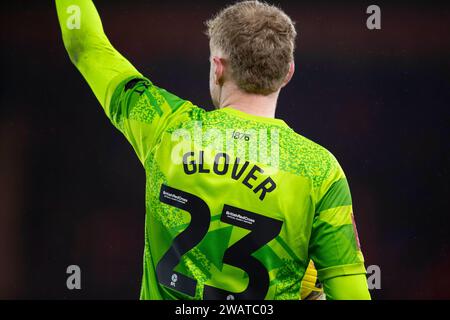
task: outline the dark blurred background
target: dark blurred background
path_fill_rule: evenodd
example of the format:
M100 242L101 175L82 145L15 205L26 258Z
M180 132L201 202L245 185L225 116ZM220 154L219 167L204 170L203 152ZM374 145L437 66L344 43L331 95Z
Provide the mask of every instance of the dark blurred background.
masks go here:
M336 155L346 172L352 189L355 213L367 265L380 265L382 289L371 291L375 299L450 299L449 210L449 150L450 98L449 57L450 6L440 2L325 2L292 0L278 2L297 23L299 35L296 57L297 72L292 82L282 93L277 117L285 119L296 131L328 148ZM70 62L63 47L53 1L11 1L1 3L0 170L0 298L75 299L135 299L139 297L144 239L144 171L126 140L112 127L88 86ZM221 1L98 1L95 2L101 14L106 32L117 49L133 62L138 69L159 85L207 109L211 107L208 88L209 54L203 22L227 2ZM377 3L382 9L382 30L371 31L366 28L366 7ZM80 265L82 272L82 290L69 291L66 287L66 267L72 264Z

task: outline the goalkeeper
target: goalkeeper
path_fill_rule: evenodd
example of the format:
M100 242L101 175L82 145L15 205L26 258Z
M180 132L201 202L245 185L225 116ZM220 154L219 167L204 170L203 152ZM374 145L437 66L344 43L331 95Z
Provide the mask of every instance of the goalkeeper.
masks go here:
M293 131L284 121L274 118L280 90L288 84L294 73L294 53L296 30L290 18L277 7L256 1L244 1L225 8L207 23L211 54L210 91L216 111L208 112L155 85L114 49L104 33L100 19L92 0L55 0L64 43L71 60L89 84L109 119L131 144L144 168L147 176L145 242L141 299L299 299L321 290L315 286L316 276L322 284L327 299L370 299L365 274L364 262L353 219L351 196L346 178L338 162L330 152ZM207 139L211 130L226 138L234 137L232 149L224 147L217 137ZM273 147L270 156L249 157L249 150L256 150L258 155L268 148L262 144L268 140ZM200 142L193 137L199 131L207 137ZM232 150L246 150L234 154Z

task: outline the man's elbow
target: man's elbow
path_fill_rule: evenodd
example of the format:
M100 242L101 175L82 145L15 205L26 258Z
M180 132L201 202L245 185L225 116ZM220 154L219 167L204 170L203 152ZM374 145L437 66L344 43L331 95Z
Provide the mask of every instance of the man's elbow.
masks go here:
M64 44L66 50L72 63L76 66L77 66L79 62L81 57L85 51L85 48L82 41L78 38L71 38L69 39L65 39Z

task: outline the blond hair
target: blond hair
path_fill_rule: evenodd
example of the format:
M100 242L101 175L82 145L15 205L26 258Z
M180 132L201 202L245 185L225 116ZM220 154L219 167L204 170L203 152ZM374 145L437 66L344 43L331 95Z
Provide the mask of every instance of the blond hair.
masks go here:
M212 47L221 50L229 60L231 76L241 90L250 93L267 95L277 91L282 85L289 71L290 65L294 58L295 40L297 34L292 20L278 7L257 1L243 1L230 6L222 10L212 19L206 22L208 36Z

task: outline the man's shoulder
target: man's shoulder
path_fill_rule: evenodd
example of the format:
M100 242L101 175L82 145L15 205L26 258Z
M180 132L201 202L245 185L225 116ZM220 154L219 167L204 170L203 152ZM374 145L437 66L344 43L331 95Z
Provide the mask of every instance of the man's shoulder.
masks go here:
M332 153L327 149L318 143L296 132L286 124L274 123L269 123L254 121L217 110L209 111L191 104L189 104L180 114L167 131L172 133L178 129L193 131L199 129L205 136L201 143L208 144L211 139L217 140L218 135L226 140L227 136L223 136L230 131L233 138L245 143L248 135L252 133L259 137L261 130L270 129L266 132L269 140L263 141L270 144L265 147L270 150L278 150L279 157L277 162L280 170L288 173L305 177L311 180L313 187L318 187L340 166ZM260 154L261 150L266 149L253 145ZM248 143L252 141L250 136ZM274 143L278 145L273 146Z
M336 170L339 166L338 162L334 156L329 150L318 143L298 133L291 129L284 134L280 139L280 165L282 170L295 174L310 178L314 187L319 187L332 171Z

